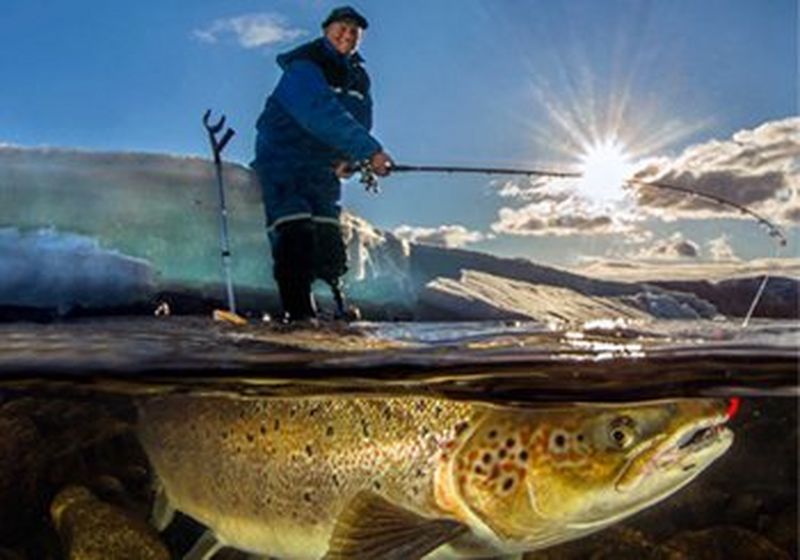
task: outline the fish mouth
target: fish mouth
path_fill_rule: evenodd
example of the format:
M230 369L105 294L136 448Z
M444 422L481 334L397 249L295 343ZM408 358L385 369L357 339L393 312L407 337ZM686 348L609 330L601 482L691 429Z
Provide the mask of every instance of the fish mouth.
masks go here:
M717 456L726 450L732 441L733 433L726 425L728 418L724 416L718 416L687 427L679 431L663 444L660 451L656 453L651 462L656 469L667 469L680 462L682 470L687 471L695 469L698 465L693 459L705 459L709 455Z
M647 449L639 450L620 474L615 485L616 491L625 492L632 490L644 479L657 473L682 473L682 477L692 478L726 451L733 441L733 432L725 425L730 417L721 413L696 420L677 430L673 434Z

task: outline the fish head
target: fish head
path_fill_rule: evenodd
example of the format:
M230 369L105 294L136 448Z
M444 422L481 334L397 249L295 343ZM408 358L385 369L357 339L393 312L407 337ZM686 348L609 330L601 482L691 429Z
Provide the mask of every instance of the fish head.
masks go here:
M680 399L638 404L577 406L568 408L497 412L487 416L464 443L454 464L457 491L476 524L486 527L499 541L519 543L521 549L540 548L599 530L662 500L688 483L728 449L734 437L724 425L728 418L726 401L710 399Z

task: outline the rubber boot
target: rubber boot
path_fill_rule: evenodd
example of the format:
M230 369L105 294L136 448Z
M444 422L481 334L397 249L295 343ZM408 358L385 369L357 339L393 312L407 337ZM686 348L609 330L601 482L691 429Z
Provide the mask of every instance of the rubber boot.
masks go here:
M303 219L288 222L277 227L271 239L273 244L274 276L278 287L283 309L287 320L292 322L309 320L316 317L316 309L311 290L311 286L314 279L313 261L314 241L314 227L310 220Z
M286 279L288 280L278 281L279 292L286 320L291 322L306 321L316 317L316 307L313 295L311 291L311 283L300 281L296 279Z

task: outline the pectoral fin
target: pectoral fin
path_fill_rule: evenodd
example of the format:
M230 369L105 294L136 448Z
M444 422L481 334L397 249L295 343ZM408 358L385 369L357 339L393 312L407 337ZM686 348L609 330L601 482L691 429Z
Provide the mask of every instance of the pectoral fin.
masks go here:
M357 558L361 560L384 559L411 560L421 558L443 544L466 532L468 528L459 522L443 519L429 519L394 504L371 492L362 492L355 497L338 518L324 560L339 560Z

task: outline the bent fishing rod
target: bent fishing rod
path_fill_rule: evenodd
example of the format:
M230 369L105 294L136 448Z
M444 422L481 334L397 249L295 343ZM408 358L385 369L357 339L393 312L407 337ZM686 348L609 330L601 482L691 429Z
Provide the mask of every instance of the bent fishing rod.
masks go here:
M512 175L534 177L567 178L576 179L582 177L582 173L537 169L529 169L489 167L444 166L394 164L390 168L391 173L415 172L426 173L503 175ZM637 179L626 179L624 183L637 185L676 192L705 199L734 209L753 218L768 231L769 236L777 240L781 248L787 244L787 239L780 228L770 220L746 206L713 194L707 193L690 188L659 181L648 181ZM355 166L353 170L361 173L360 181L365 185L368 191L378 192L378 183L374 173L369 166L368 161Z

